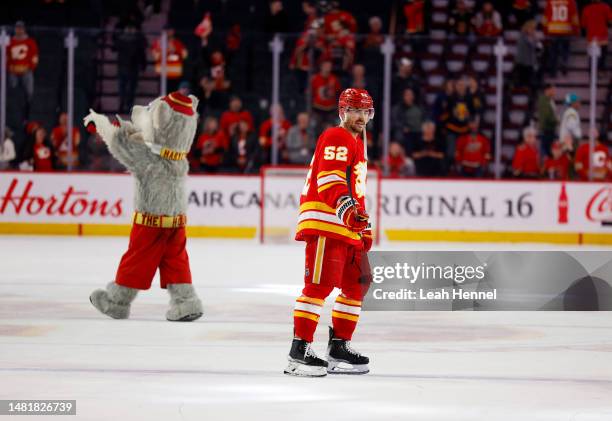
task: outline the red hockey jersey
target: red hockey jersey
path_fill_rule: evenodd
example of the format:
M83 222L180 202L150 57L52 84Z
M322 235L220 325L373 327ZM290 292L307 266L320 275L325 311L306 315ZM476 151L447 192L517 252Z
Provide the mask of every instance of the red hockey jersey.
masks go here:
M33 70L37 67L39 59L38 47L36 42L33 38L17 39L13 37L10 41L7 50L8 71L13 74L20 75Z
M296 232L296 240L303 241L309 236L323 236L338 239L357 246L362 244L362 236L371 238L372 234L370 228L360 234L348 230L336 215L336 206L339 198L343 196L351 196L365 209L367 162L364 155L363 142L360 137L355 138L345 129L341 127L333 127L322 133L318 140L316 148L301 196L298 224Z
M579 22L577 9L575 0L547 0L545 8L545 11L542 22L546 35L563 35L567 36L579 34Z
M612 165L608 148L600 143L595 144L592 160L594 165L593 170L593 178L598 181L605 180L609 177L612 170ZM589 162L589 142L582 142L576 151L575 162L576 170L580 180L588 180L590 163Z

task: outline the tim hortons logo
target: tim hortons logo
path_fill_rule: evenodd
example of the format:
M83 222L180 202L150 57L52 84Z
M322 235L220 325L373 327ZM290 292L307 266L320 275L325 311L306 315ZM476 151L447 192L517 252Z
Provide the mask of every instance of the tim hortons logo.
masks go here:
M586 216L590 221L606 223L612 223L612 187L603 187L595 193L588 203L586 211Z
M91 199L88 191L78 191L71 185L58 195L52 194L46 197L41 195L32 193L34 182L29 179L22 188L18 188L19 180L13 178L7 190L0 198L0 213L13 212L17 215L43 215L66 216L79 216L84 215L110 217L119 217L123 214L121 198L111 203L107 200Z

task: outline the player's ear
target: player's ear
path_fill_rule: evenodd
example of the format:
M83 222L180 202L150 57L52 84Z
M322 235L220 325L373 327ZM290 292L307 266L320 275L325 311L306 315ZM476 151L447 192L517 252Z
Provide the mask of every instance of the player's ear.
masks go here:
M166 126L170 122L171 118L172 111L169 105L164 101L159 101L153 113L153 127L157 130Z

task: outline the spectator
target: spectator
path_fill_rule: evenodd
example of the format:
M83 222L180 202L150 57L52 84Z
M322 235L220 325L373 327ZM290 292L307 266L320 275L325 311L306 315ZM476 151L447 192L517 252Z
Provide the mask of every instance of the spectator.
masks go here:
M191 86L189 82L187 81L183 81L179 84L178 88L178 92L185 96L189 96L191 93Z
M213 30L213 25L210 12L206 12L202 20L196 27L194 31L194 34L199 37L201 41L200 44L202 48L206 48L208 46L209 38Z
M609 150L606 146L601 143L598 130L594 128L593 135L595 142L595 146L590 159L589 158L589 139L586 139L581 143L576 152L575 161L575 170L580 180L589 180L590 162L593 162L593 181L599 181L612 180L612 162Z
M408 0L404 6L404 14L406 21L405 33L410 36L419 35L425 33L425 0Z
M228 65L231 62L235 54L239 51L242 41L242 33L240 24L235 24L231 25L225 39L226 53Z
M570 44L571 37L579 34L579 24L578 13L575 0L547 0L543 17L542 22L544 33L549 39L548 51L547 70L552 77L556 77L559 63L561 72L566 75L569 58ZM565 11L562 13L558 12L561 10Z
M185 46L179 39L175 37L175 31L171 28L166 28L167 40L166 68L167 76L167 91L170 92L176 91L179 83L183 75L183 63L189 54ZM154 41L151 50L152 56L156 63L155 66L155 70L158 75L161 75L162 57L161 38Z
M226 78L226 63L223 54L219 51L214 51L210 57L210 65L201 76L199 82L202 93L202 98L207 105L213 109L221 109L227 105L227 99L231 85L231 81Z
M281 0L269 0L269 14L265 16L264 23L264 31L269 34L284 33L290 32L289 19L286 12L283 7L283 4Z
M33 158L33 165L34 171L53 171L54 167L53 163L54 159L54 154L52 146L47 137L47 131L42 127L37 127L34 132L34 142L32 154Z
M534 5L533 3L537 0L513 0L509 7L507 19L512 25L513 27L518 28L522 27L524 23L534 18Z
M225 160L225 165L231 170L237 170L242 173L247 173L256 172L259 167L255 168L256 166L255 160L258 147L256 137L250 128L249 124L246 120L242 120L237 123L235 131L231 138Z
M366 89L372 93L373 89L370 88L367 79L365 66L361 64L355 64L352 68L350 82L346 85L353 88Z
M466 177L483 177L487 170L487 166L491 159L491 149L490 140L479 132L479 119L473 118L469 123L470 133L461 136L457 139L457 143L455 157L455 161L460 175Z
M451 11L447 26L448 28L448 32L459 37L468 37L473 31L472 21L474 16L464 0L458 0L455 8Z
M488 1L483 3L481 11L476 15L473 22L477 34L486 37L495 37L501 34L503 27L500 13L494 9L492 2Z
M423 124L424 115L423 111L419 106L415 104L415 98L412 89L408 88L403 91L403 101L392 108L392 127L393 139L401 144L405 151L411 151L419 137L422 124Z
M66 112L62 112L59 117L57 126L51 131L51 142L56 156L58 167L65 170L70 164L73 169L79 166L79 146L81 138L79 130L75 124L72 129L72 151L69 150L68 139L68 116Z
M380 17L376 16L370 17L368 22L369 26L369 31L367 35L363 44L363 48L368 49L374 49L378 50L384 41L384 35L382 32L382 21Z
M585 7L582 12L581 21L583 27L586 31L587 40L589 44L593 42L597 43L601 49L598 66L599 70L605 70L605 63L607 54L608 38L608 26L612 21L612 8L606 3L599 0L592 0L590 4Z
M33 120L25 123L25 141L20 145L16 143L17 161L19 161L19 168L22 170L27 170L31 171L33 168L33 155L35 140L35 133L38 128L43 125L38 121Z
M290 121L285 118L284 110L281 105L279 105L270 107L270 117L261 124L259 130L259 145L269 151L272 146L272 137L273 121L272 119L275 113L279 123L278 132L277 144L283 160L286 160L286 137L291 125Z
M10 161L13 161L16 157L15 145L12 139L14 133L7 127L5 127L5 137L3 142L0 142L0 170L5 170L10 168Z
M536 78L536 72L538 64L537 55L538 41L536 37L536 21L530 20L523 25L517 44L517 50L515 58L515 85L518 87L524 87L533 90L537 84Z
M313 114L317 128L319 128L323 125L336 120L336 113L337 99L341 89L340 83L338 79L332 72L332 62L327 60L321 63L320 72L314 75L311 81L312 102Z
M513 175L518 178L538 178L540 175L540 158L537 146L537 131L532 127L526 127L523 131L523 141L516 149L512 164Z
M444 127L448 118L449 103L455 92L455 80L451 79L447 79L444 83L444 89L437 94L434 101L432 108L432 118L438 127Z
M538 119L538 126L540 137L543 156L549 156L551 152L550 148L555 139L557 126L559 122L556 109L555 99L555 86L551 84L547 84L538 99L537 107Z
M565 102L567 107L562 116L559 134L559 140L572 151L576 149L578 143L582 138L582 134L580 116L578 112L581 104L578 96L573 93L566 94Z
M389 146L389 154L388 158L389 170L389 175L392 177L403 177L414 174L414 165L411 159L406 156L404 149L400 144L396 142L392 142Z
M458 137L469 132L469 123L474 115L473 104L470 96L467 90L466 82L464 78L456 79L454 93L450 98L448 102L448 109L446 113L448 117L445 124L447 134L446 139L446 157L449 161L448 162L449 167L452 168L454 162L456 141Z
M117 61L120 103L119 108L119 113L128 113L134 104L134 100L137 87L139 71L145 71L147 63L146 53L147 42L142 32L135 22L131 21L127 21L124 25L116 27L113 36L113 48L117 53Z
M568 180L571 161L571 157L564 148L561 142L554 142L551 147L551 151L552 157L547 156L544 161L543 170L544 176L549 179L556 180Z
M204 120L202 133L197 138L193 152L194 161L192 167L197 170L209 173L215 173L219 171L222 165L225 154L228 148L228 140L223 132L219 127L218 119L212 116L209 116Z
M229 110L225 111L221 116L220 122L220 126L225 135L228 139L232 138L236 133L240 122L243 121L247 123L250 132L254 132L254 127L253 118L250 112L242 109L242 102L240 98L235 96L230 99Z
M322 27L316 29L303 32L300 36L297 41L290 60L289 68L296 72L297 83L301 93L305 91L307 87L308 75L311 69L311 60L313 59L327 48Z
M313 29L317 23L318 19L317 14L317 8L312 0L308 0L306 1L302 1L302 9L305 15L306 15L306 19L304 25L304 30L307 31Z
M326 58L332 61L332 70L337 74L345 76L353 64L356 46L354 34L349 31L347 24L338 20L333 22L334 27L339 26L332 37L331 35L327 44L327 50L325 53Z
M406 89L412 89L416 102L421 102L421 80L413 73L413 63L409 58L404 57L399 60L397 74L393 77L391 87L392 85L392 103L395 104L402 100L401 96Z
M333 22L342 22L349 32L353 34L357 32L357 22L352 14L347 11L339 9L339 1L331 0L331 8L325 15L323 19L323 24L325 35L330 36L336 35L340 27Z
M422 132L421 137L415 146L411 155L416 169L416 175L426 177L439 177L445 175L444 165L445 157L441 143L436 135L436 127L433 122L429 121L422 124Z
M468 93L471 99L473 114L481 120L484 113L484 108L486 103L485 96L480 87L477 79L473 76L467 76Z
M25 120L29 119L31 102L33 98L34 90L34 71L38 65L39 60L38 47L36 41L27 34L24 21L17 21L15 25L15 31L14 35L10 40L7 50L7 61L9 84L12 89L20 88L25 93L26 99L26 103L24 113Z
M309 164L313 155L316 143L310 123L309 113L302 112L297 115L297 123L289 129L287 136L287 156L289 164L305 165Z

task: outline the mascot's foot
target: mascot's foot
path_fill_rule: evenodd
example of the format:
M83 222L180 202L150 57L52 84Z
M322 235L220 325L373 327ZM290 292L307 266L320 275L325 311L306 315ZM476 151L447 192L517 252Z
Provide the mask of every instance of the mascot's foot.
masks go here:
M116 319L128 319L130 312L130 304L135 298L139 290L115 284L117 283L112 282L107 285L105 290L101 289L95 290L90 296L90 301L94 307L104 314Z
M201 301L197 296L192 284L168 284L167 289L171 297L170 303L170 307L166 314L166 319L169 321L193 321L199 318L203 315L203 310Z

